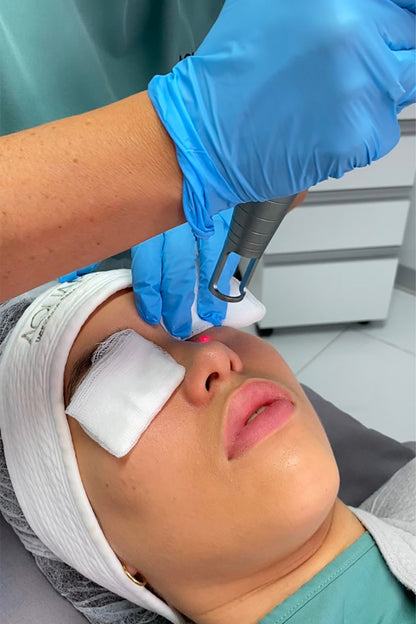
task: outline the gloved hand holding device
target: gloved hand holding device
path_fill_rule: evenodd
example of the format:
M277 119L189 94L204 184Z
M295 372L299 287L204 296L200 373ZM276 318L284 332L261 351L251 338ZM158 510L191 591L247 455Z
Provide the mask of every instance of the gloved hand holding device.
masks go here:
M214 238L208 238L214 231L213 215L237 204L293 195L329 177L339 177L353 168L367 165L386 154L397 143L400 133L397 116L401 109L415 100L415 0L299 0L295 3L281 0L227 0L219 17L197 52L178 63L168 75L154 77L147 88L159 116L173 140L184 177L183 196L185 215L197 239L201 269L198 293L198 313L218 325L225 316L227 306L208 293L208 283L226 235L225 221L219 221ZM132 268L137 308L145 320L153 324L163 318L166 326L175 336L185 337L190 327L190 307L193 301L196 274L194 237L187 226L181 226L132 249ZM223 291L235 265L235 261L221 278ZM95 264L71 276L95 269Z
M215 325L220 325L226 316L227 304L213 296L209 291L208 285L226 237L233 210L229 210L214 217L214 234L206 239L196 238L188 224L177 227L132 248L132 275L136 306L141 316L150 324L156 324L162 320L168 331L176 337L185 338L190 334L192 321L191 308L195 298L199 317ZM229 294L230 282L238 262L238 256L230 257L221 276L220 285L225 292Z
M149 92L160 116L176 144L179 162L185 175L184 192L185 213L198 238L202 266L198 294L198 313L218 325L225 316L226 307L208 293L207 267L211 272L210 290L224 301L240 301L261 253L291 204L295 193L330 176L339 177L352 168L368 164L388 152L398 140L397 112L415 97L414 56L414 17L382 1L359 5L353 0L334 1L331 7L323 0L320 8L326 11L323 25L315 18L309 26L316 5L289 7L281 0L273 8L263 1L264 15L275 18L271 27L254 33L249 31L254 4L228 0L218 21L196 54L166 77L155 77L149 87ZM150 322L158 322L163 306L165 323L173 334L185 337L189 331L195 272L193 258L195 245L189 229L183 226L138 246L133 253L133 274L137 306L141 315ZM239 206L237 220L220 257L218 253L226 232L215 227L215 236L205 239L211 228L209 217L228 205L255 199L255 202ZM242 280L239 296L229 297L228 282L237 261L227 257L232 249L251 259ZM308 9L299 21L295 45L284 34L284 26L291 35L299 8ZM316 125L308 131L308 98L302 97L302 85L307 86ZM367 20L374 27L371 36L364 42L364 25ZM302 136L306 136L306 147L311 151L302 163ZM377 32L391 17L390 29L382 37ZM278 194L282 199L267 204L257 203ZM384 86L380 79L383 65L389 69ZM285 86L286 97L278 98L279 87ZM411 0L399 0L403 7L411 8ZM369 96L376 98L371 108L365 100ZM363 93L356 96L357 83L362 85ZM329 47L329 58L325 61L323 54ZM246 79L239 83L239 69ZM220 259L214 272L215 255ZM244 224L254 232L243 232ZM329 27L325 36L320 28ZM281 131L281 121L288 122ZM177 107L171 108L171 98Z
M214 217L214 234L207 239L196 238L188 224L181 225L131 248L131 264L134 295L137 309L144 320L151 324L157 324L162 320L169 333L179 338L189 337L192 322L191 309L195 297L199 317L215 325L220 325L226 316L227 304L213 296L209 291L208 284L219 256L227 234L232 215L232 210L228 210ZM221 276L220 285L222 292L229 293L230 281L238 262L238 256L229 259ZM100 263L96 263L58 278L61 282L75 280L78 276L98 270Z
M367 165L389 152L399 140L400 132L397 117L402 108L415 100L415 3L407 0L298 0L294 3L284 0L227 0L216 22L195 54L179 62L168 75L154 77L147 89L159 116L173 140L184 177L183 197L185 216L197 236L207 236L213 231L212 216L222 210L243 203L292 195L330 177L339 177L353 168Z

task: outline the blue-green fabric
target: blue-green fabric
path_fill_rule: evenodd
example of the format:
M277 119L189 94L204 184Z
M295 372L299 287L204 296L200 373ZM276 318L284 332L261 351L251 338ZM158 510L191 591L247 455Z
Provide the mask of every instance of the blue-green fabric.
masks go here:
M355 542L308 582L261 620L259 624L413 624L416 622L415 595L400 583L391 572L371 535L367 531Z
M196 49L217 17L224 0L206 0L199 2L192 0L0 0L0 134L7 134L106 105L146 88L153 75L167 72L182 58Z

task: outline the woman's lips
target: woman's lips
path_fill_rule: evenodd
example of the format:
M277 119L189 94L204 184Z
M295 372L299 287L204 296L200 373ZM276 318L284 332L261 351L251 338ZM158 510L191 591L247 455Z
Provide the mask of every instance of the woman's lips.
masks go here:
M288 421L294 412L294 403L288 392L275 383L269 381L257 380L244 383L238 390L233 393L229 402L226 416L224 432L224 444L228 459L235 459L268 435L275 431ZM256 411L263 407L265 408L249 422L247 422Z

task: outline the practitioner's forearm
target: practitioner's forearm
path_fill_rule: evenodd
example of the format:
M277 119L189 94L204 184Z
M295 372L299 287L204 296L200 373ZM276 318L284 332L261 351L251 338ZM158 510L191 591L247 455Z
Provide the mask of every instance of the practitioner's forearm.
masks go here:
M10 135L0 137L0 198L1 220L0 271L0 300L4 300L75 269L108 257L185 221L182 205L182 179L174 146L154 110L147 93L143 92L97 110Z

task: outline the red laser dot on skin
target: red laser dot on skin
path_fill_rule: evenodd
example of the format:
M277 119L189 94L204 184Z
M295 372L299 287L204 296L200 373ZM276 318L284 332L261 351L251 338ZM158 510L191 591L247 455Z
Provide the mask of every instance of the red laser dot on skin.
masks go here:
M208 336L202 336L198 338L197 337L197 342L199 342L203 343L211 341L211 338Z

